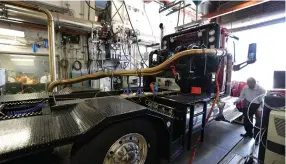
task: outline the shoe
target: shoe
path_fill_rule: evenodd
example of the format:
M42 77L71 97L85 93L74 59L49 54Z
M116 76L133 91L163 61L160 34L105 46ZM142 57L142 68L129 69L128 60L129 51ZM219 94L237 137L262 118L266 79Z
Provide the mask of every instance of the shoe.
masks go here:
M252 138L252 136L247 134L248 133L242 134L239 135L245 138L247 137Z

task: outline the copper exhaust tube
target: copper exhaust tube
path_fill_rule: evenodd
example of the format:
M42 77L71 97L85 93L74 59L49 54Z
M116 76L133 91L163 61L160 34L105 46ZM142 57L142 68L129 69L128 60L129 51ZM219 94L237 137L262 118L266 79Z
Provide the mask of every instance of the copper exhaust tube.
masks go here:
M55 38L54 21L52 13L47 9L41 8L39 8L39 10L46 14L48 18L48 35L49 53L49 65L51 77L51 81L55 81L56 79L56 68L55 51Z
M105 77L120 76L148 76L155 75L160 73L172 63L179 59L180 58L185 56L200 55L218 55L218 56L226 54L226 50L220 49L194 49L190 50L186 50L178 53L174 55L168 59L166 61L155 67L142 69L130 70L122 70L106 72L99 72L92 74L81 76L76 78L66 79L54 81L48 86L48 90L49 92L53 91L54 88L59 85L70 84L81 82L87 80L93 80Z

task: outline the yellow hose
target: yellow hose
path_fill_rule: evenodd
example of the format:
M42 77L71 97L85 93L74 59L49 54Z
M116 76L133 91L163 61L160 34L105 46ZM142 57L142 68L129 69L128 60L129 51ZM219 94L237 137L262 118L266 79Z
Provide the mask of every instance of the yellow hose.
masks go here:
M227 52L226 51L222 49L194 49L190 50L186 50L178 53L169 58L158 66L150 68L139 69L129 70L121 70L105 72L99 72L78 77L69 79L57 80L52 82L48 87L48 91L51 92L56 86L60 85L78 83L87 80L93 80L105 77L120 76L150 76L155 75L160 73L172 63L179 59L180 58L185 56L198 55L223 55Z

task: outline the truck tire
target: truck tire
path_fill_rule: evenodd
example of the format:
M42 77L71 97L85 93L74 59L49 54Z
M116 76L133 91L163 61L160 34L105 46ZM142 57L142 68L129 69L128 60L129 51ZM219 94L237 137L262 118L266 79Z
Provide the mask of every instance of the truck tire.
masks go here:
M84 145L75 144L72 151L71 158L71 163L74 164L109 164L126 163L131 164L136 162L139 164L152 164L157 163L156 154L157 156L157 137L156 132L152 123L147 121L143 119L135 119L116 123L110 126L106 129L102 131L92 139Z

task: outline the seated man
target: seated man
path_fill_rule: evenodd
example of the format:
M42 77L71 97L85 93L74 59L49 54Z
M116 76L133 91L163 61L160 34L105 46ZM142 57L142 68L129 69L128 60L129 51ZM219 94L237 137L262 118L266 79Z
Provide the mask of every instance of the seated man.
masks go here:
M235 104L243 100L245 100L245 107L243 112L244 114L244 127L246 131L246 133L245 134L241 134L241 136L246 137L253 137L255 138L259 131L259 129L258 128L254 128L254 134L253 131L253 117L255 114L256 118L256 122L255 126L260 128L261 120L261 114L263 107L263 95L265 94L265 90L260 86L256 84L256 80L252 77L247 79L247 86L244 87L241 93L239 98L234 102ZM257 145L259 140L257 136L256 143ZM252 102L251 104L249 103ZM249 106L249 111L248 109Z

